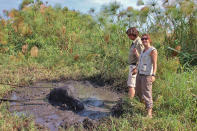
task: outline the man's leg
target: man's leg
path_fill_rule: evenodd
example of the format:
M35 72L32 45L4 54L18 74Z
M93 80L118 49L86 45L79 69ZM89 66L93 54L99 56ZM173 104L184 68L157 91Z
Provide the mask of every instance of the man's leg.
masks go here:
M135 95L135 87L133 87L129 86L129 90L128 94L130 98L133 98Z
M135 92L136 82L136 75L137 74L133 75L133 69L137 66L133 65L130 65L129 70L129 72L127 84L129 89L128 94L131 99L135 96Z
M152 108L148 109L147 110L147 117L152 118Z

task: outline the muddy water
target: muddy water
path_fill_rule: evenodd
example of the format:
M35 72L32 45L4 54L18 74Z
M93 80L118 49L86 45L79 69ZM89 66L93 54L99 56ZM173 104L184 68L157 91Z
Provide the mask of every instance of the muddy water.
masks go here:
M75 123L81 122L86 118L92 119L93 120L97 120L103 117L110 115L110 110L111 108L120 97L115 93L109 91L104 88L100 87L96 88L90 82L86 81L77 81L69 80L71 81L62 82L58 82L54 83L50 82L38 82L33 85L32 84L32 88L27 87L23 88L19 88L14 92L13 92L11 97L10 99L14 100L18 100L10 103L10 111L15 113L18 115L25 114L23 115L31 116L35 118L36 123L43 125L49 129L49 130L54 131L58 130L58 129L63 122L71 125ZM70 86L74 88L75 90L75 94L79 99L84 104L85 108L84 110L77 113L74 113L73 111L60 107L51 105L48 101L47 97L50 92L53 88L62 87L64 86Z

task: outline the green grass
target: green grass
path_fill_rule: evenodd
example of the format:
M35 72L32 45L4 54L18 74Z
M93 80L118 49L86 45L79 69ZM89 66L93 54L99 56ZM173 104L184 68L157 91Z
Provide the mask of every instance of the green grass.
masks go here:
M4 131L11 131L9 130L18 131L16 130L24 131L28 130L29 131L33 131L37 130L37 129L34 122L32 118L28 117L21 115L23 116L19 116L15 114L11 114L7 109L8 105L5 103L1 103L0 106L0 129Z
M101 130L111 129L115 131L123 130L140 130L138 131L145 130L188 130L188 131L197 129L197 107L196 109L197 103L197 83L194 81L197 81L197 70L194 69L190 72L184 72L179 74L175 73L170 73L166 72L163 77L166 79L156 79L156 82L154 83L153 90L154 105L153 110L153 118L151 119L145 117L145 113L146 113L145 109L144 104L140 103L136 98L133 100L127 99L129 98L124 99L123 105L124 115L120 118L111 118L110 124L104 124L98 128Z

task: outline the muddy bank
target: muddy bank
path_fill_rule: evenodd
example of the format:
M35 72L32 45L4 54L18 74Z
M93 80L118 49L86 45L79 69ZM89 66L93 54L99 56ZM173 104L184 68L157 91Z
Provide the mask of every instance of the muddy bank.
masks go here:
M110 110L116 103L120 99L120 95L105 89L107 87L102 87L96 86L97 88L92 84L88 81L79 81L70 80L63 82L38 82L32 85L32 88L27 87L21 88L17 88L17 90L12 93L9 99L18 100L10 103L10 111L15 112L18 116L23 114L28 116L32 116L37 124L42 125L52 131L55 131L59 129L59 127L67 128L71 125L77 125L81 123L86 127L93 125L98 120L111 114ZM53 102L49 101L49 96L50 92L54 90L54 88L64 87L66 86L74 90L73 92L75 97L83 104L84 107L85 108L79 111L74 111L65 103L61 103L53 101Z

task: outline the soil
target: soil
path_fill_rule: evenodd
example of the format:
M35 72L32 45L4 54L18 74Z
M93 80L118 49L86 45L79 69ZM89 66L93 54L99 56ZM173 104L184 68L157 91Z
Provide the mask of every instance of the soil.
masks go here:
M18 88L10 94L9 100L10 99L15 101L10 102L10 112L15 113L20 116L23 115L30 116L34 118L37 125L43 126L49 130L53 131L57 131L60 127L65 129L73 125L78 125L82 124L85 129L89 129L93 128L95 123L102 118L106 117L111 115L111 109L116 103L120 99L120 95L111 91L107 90L107 87L102 87L96 86L88 81L79 81L70 80L63 82L35 82L31 87ZM60 106L59 102L55 103L52 103L48 100L50 92L55 88L64 87L68 86L75 89L74 94L80 102L84 104L84 110L77 112L72 110L68 108L66 104Z

